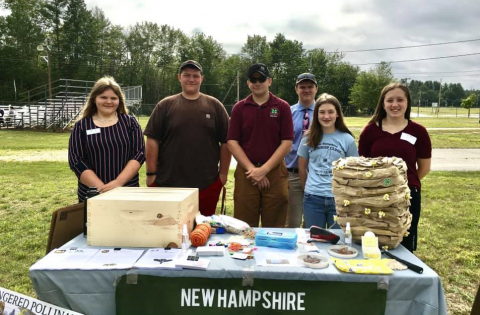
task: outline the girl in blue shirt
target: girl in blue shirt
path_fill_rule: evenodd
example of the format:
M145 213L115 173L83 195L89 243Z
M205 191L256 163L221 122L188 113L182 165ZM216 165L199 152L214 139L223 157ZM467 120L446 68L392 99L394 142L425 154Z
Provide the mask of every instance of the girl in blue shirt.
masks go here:
M305 193L303 202L305 226L309 228L313 225L323 228L331 227L335 224L333 216L336 214L334 197L332 191L332 162L341 158L352 156L358 156L358 152L352 132L347 127L344 121L340 103L334 96L324 93L316 101L315 108L313 112L317 119L313 119L309 129L306 133L300 144L298 151L298 162L300 179L304 188Z

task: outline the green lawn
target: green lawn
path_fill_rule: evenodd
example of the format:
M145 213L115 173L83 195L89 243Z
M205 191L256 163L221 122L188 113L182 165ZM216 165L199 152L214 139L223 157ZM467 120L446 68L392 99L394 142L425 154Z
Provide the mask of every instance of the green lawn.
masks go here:
M57 133L32 131L0 130L0 151L2 156L29 155L34 155L47 150L51 151L64 150L68 147L68 143L69 133ZM480 130L429 130L434 148L480 148ZM452 117L444 118L411 118L415 121L421 124L427 128L480 128L477 118L468 118L464 117L456 118ZM363 128L369 121L369 117L345 117L347 125L355 135L357 140L360 133ZM143 129L145 127L149 118L141 116L139 121Z
M465 148L480 148L480 129L476 130L459 130L446 129L442 130L428 130L432 143L432 148L458 148L456 149ZM355 136L358 145L359 136L362 130L357 128L352 128L351 130Z
M464 117L459 115L466 115L467 111L464 109L458 109L458 113L459 117L455 117L455 108L443 108L439 111L443 115L434 116L431 113L429 108L421 108L420 114L425 115L432 115L431 117L417 117L416 109L411 112L411 119L421 124L427 128L457 128L461 127L472 128L480 128L478 112L479 108L472 109L470 118ZM367 124L371 117L345 117L346 124L350 128L362 128ZM143 128L145 128L149 117L141 116L139 120ZM443 116L444 109L445 110L444 114L449 116Z
M36 131L24 130L13 130L0 130L0 154L3 155L6 149L12 151L31 150L57 150L66 149L68 146L68 141L70 134L69 132L60 133Z
M419 118L412 116L411 119L427 128L480 128L479 119L478 121L478 114L475 118L471 118L461 117L457 118L453 117L442 117L438 118L434 117L421 117ZM367 124L371 117L345 117L345 120L348 127L354 129L361 129Z
M450 117L437 118L435 117L422 117L420 118L412 117L412 120L426 127L431 138L433 148L480 148L480 125L478 121L478 116L474 118L458 117L460 118ZM371 118L367 117L347 117L345 118L347 126L348 126L354 134L357 141L358 141L361 131ZM437 130L432 128L479 128L477 129L469 130L449 129Z
M33 156L41 154L46 154L45 149L54 154L61 150L65 150L68 146L69 133L60 133L44 132L7 130L9 131L0 131L2 141L0 141L0 151L2 156ZM431 137L433 148L480 148L480 129L476 130L428 130ZM453 118L449 119L443 118L422 118L426 121L421 123L429 128L437 128L440 126L451 128L480 128L478 121L466 118ZM346 120L348 125L352 130L357 140L363 127L368 122L368 118L357 118L347 117ZM140 117L141 126L146 126L148 117Z
M419 107L413 106L411 112L412 117L417 117L417 115L421 115L436 116L440 117L445 116L463 116L468 117L468 110L460 107L442 107L437 109L429 107ZM470 109L470 118L475 117L478 119L479 111L480 109L478 107Z
M480 275L480 196L477 191L480 186L480 172L432 172L425 178L422 199L423 208L419 231L419 248L417 255L440 275L446 294L450 314L469 314ZM0 282L3 287L25 294L34 296L34 292L28 276L28 268L45 254L51 215L54 210L76 202L76 179L66 162L0 162L0 178L2 178L2 189L0 193ZM227 213L231 215L233 210L232 199L233 185L231 181L227 184ZM144 172L141 172L141 185L144 185ZM230 179L234 178L231 172Z
M51 215L54 210L76 202L76 178L66 162L17 162L1 160L6 157L39 157L65 153L68 143L69 133L0 130L0 286L29 295L35 295L28 276L28 267L45 254ZM420 224L418 256L440 275L444 287L450 314L469 314L480 276L480 195L477 191L480 186L480 172L431 172L424 181L422 200L423 208ZM431 130L430 133L434 147L480 148L479 130ZM469 118L419 118L419 122L429 128L442 127L480 127L477 119ZM347 122L357 136L369 118L355 118L347 117ZM233 183L229 182L227 186L227 213L232 215ZM143 167L140 173L142 187L145 180ZM141 117L140 122L144 128L147 121L147 117Z

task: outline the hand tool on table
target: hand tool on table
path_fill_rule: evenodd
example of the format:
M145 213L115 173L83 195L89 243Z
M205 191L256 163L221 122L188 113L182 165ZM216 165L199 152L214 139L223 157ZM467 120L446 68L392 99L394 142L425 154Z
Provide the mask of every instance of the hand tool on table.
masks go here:
M403 264L413 271L418 273L421 274L423 273L423 268L414 264L397 257L386 250L382 250L382 253L393 259L394 259Z
M307 242L317 241L322 242L336 244L340 239L340 237L334 233L326 229L318 227L319 226L311 226L310 229L310 238Z

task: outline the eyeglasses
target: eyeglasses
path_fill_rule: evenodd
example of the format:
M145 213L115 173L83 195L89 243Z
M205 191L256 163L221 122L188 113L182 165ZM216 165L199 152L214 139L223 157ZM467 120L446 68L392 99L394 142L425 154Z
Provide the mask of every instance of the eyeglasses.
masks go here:
M264 83L267 79L267 77L262 77L264 76L257 78L252 77L248 79L250 80L249 81L252 83L258 83L256 82Z
M303 133L304 133L308 130L309 126L309 114L308 109L305 109L305 112L303 120Z

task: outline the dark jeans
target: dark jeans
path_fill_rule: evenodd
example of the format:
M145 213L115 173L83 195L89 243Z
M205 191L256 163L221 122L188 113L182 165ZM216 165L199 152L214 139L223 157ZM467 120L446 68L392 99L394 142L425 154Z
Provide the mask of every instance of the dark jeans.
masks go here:
M323 228L335 227L333 226L335 222L333 216L336 215L335 202L334 197L323 197L305 193L304 196L304 201L303 205L304 209L304 216L305 224L306 228L310 228L313 225Z
M409 187L411 191L411 195L412 199L410 200L411 204L409 210L412 215L412 221L408 236L403 238L403 240L401 244L411 252L415 251L417 248L417 230L420 217L421 207L421 194L419 189L415 187Z

